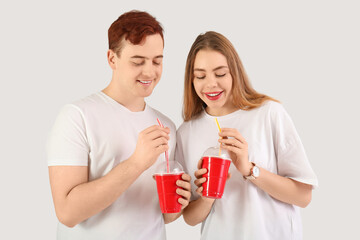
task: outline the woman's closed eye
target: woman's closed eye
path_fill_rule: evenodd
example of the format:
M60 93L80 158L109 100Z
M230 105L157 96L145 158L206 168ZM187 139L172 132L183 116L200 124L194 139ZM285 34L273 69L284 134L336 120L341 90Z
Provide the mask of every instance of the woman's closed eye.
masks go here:
M227 74L225 73L223 74L215 74L216 77L221 78L219 77L223 77Z
M200 79L205 79L206 76L204 75L195 75L195 78Z

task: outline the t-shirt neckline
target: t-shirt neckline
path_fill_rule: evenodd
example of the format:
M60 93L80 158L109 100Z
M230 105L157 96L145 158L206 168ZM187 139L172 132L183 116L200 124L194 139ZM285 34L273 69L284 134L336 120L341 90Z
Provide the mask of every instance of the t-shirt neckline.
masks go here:
M148 104L145 101L145 107L143 111L139 111L135 112L130 110L126 107L109 96L103 92L101 91L99 91L98 94L106 98L110 103L116 107L121 109L122 110L134 115L140 115L145 113L148 112L149 108Z
M205 109L203 109L203 113L202 114L205 118L210 119L218 118L216 119L220 120L224 120L229 119L235 116L244 111L245 110L239 109L233 112L226 115L220 116L214 116L207 113Z

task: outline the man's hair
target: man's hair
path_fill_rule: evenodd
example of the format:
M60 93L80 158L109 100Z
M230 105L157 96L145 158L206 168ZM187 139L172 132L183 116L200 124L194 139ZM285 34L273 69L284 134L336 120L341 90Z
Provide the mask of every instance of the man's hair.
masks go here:
M152 16L149 13L135 10L124 13L117 20L113 22L108 31L109 49L113 50L119 56L122 46L123 40L127 40L136 45L140 44L147 36L155 34L160 34L163 40L163 29L160 23Z

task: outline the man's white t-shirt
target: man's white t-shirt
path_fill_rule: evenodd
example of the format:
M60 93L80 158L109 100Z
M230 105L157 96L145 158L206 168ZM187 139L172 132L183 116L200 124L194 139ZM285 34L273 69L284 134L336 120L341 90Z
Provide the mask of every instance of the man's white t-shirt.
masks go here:
M216 200L207 218L202 224L202 239L211 240L225 239L230 240L240 239L263 240L297 240L302 239L302 226L300 213L298 207L276 200L248 180L245 180L232 163L229 171L232 175L226 184L223 197ZM260 107L249 111L239 110L225 116L217 117L221 127L228 128L236 128L248 143L249 161L254 162L259 166L273 173L315 186L317 186L317 178L309 163L302 144L293 123L281 104L269 100ZM177 132L177 143L175 159L184 165L185 171L192 176L197 169L197 163L206 149L218 145L218 130L214 118L204 111L196 119L182 123ZM197 187L192 182L192 201L200 197L196 192Z
M163 125L170 128L169 156L172 160L176 143L176 127L170 119L147 105L142 112L132 112L102 92L98 92L74 103L64 106L57 118L48 141L48 166L54 166L58 165L89 166L89 182L105 175L118 164L127 159L134 153L139 133L150 126L158 124L156 119L159 118ZM165 227L157 196L156 183L152 177L156 164L165 160L162 153L156 163L144 172L140 176L114 203L104 210L77 225L73 228L69 228L59 222L58 226L57 239L82 239L86 240L97 239L125 239L166 239Z

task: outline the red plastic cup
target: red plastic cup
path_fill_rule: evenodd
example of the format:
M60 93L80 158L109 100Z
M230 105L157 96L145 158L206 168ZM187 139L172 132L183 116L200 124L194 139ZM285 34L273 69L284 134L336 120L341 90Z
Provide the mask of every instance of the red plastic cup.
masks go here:
M182 205L178 202L178 200L181 196L176 193L176 189L179 188L176 184L176 181L181 179L183 172L179 173L172 173L154 174L157 186L157 190L159 199L159 202L162 213L177 213L181 211L181 209Z
M202 168L206 168L208 170L207 173L202 176L206 178L206 182L202 183L203 189L202 196L218 199L222 197L223 195L231 160L213 156L204 156L202 162Z

